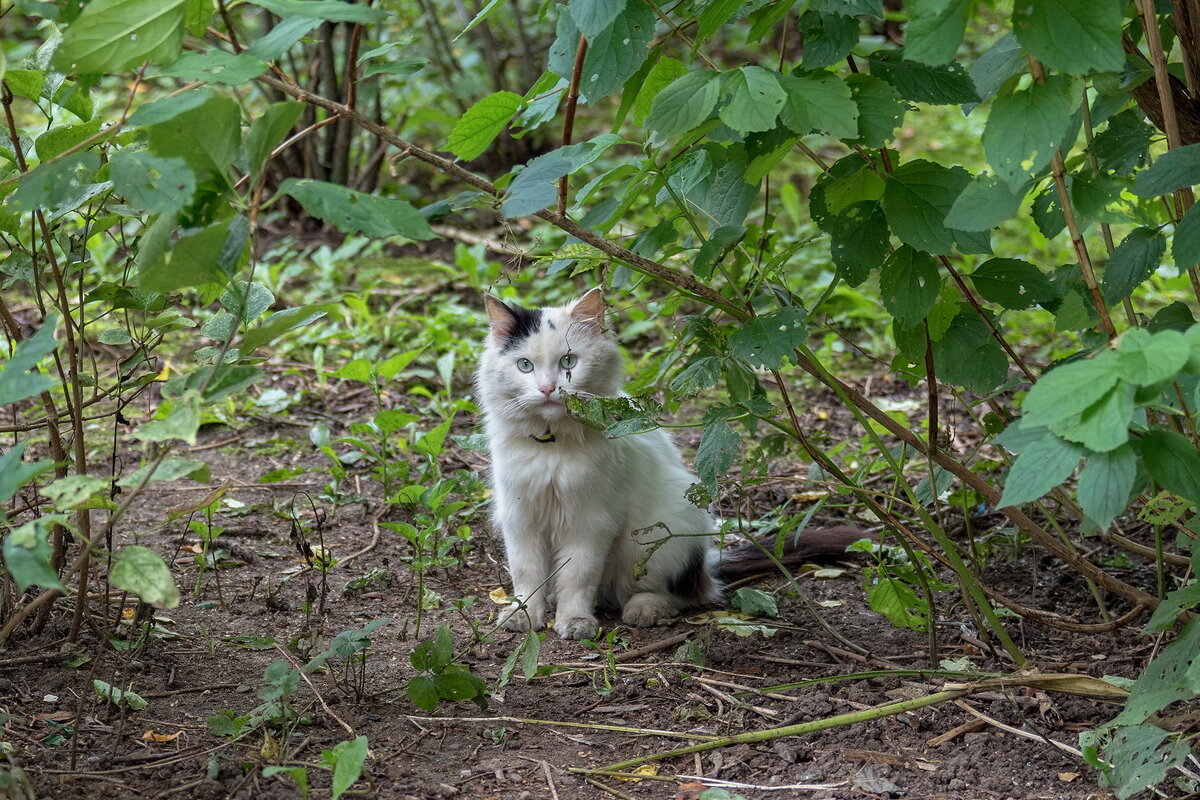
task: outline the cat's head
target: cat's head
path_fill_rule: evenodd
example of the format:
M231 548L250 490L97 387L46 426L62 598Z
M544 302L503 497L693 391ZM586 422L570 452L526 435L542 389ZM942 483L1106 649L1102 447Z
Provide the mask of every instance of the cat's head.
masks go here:
M483 408L490 416L540 426L556 423L566 417L562 391L588 395L609 396L620 393L623 375L620 353L605 324L605 308L601 289L594 288L567 306L531 309L505 303L489 295L484 298L490 322L490 331L481 361L478 380Z

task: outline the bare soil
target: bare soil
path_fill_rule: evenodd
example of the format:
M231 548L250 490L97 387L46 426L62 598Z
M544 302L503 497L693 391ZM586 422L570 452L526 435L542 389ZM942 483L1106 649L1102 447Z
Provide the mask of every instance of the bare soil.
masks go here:
M547 673L529 682L519 673L498 689L503 664L522 637L491 630L497 608L488 593L507 584L500 550L481 519L462 564L426 574L426 583L444 602L424 613L420 638L430 638L438 624L450 624L463 662L493 689L485 711L468 702L443 702L433 714L416 708L404 694L416 635L416 576L407 563L411 548L398 535L372 525L378 506L370 501L333 509L317 498L327 477L319 471L300 474L283 484L259 484L260 475L282 466L322 467L306 432L319 413L299 410L241 428L206 426L195 454L213 464L212 486L229 483L228 496L246 505L241 515L219 514L229 565L198 575L185 517L166 524L164 511L205 495L207 489L183 482L155 488L122 527L121 539L153 547L173 564L184 599L178 608L156 612L158 632L139 648L119 650L108 644L120 598L91 604L91 621L77 647L63 646L69 620L57 610L38 634L15 639L0 661L0 703L13 759L28 772L37 797L76 800L103 798L295 798L301 795L294 782L261 774L265 765L308 765L313 797L329 797L330 772L317 768L321 752L356 735L367 735L371 750L354 796L377 798L695 798L703 785L724 786L745 797L1084 798L1107 797L1081 759L1046 742L1078 746L1077 733L1112 718L1118 709L1104 700L1021 688L996 689L865 723L654 761L654 773L636 781L589 775L588 771L695 743L698 737L726 737L817 720L939 691L949 679L917 672L931 668L927 635L896 628L864 606L860 565L849 563L835 577L798 579L830 628L868 653L859 654L822 627L780 576L766 576L757 586L782 590L774 634L742 637L714 627L701 613L656 630L618 630L612 646L592 647L546 634L539 661ZM242 715L258 705L264 669L282 658L302 663L339 633L381 618L391 620L373 635L363 698L341 691L326 672L299 684L293 700L303 719L286 743L260 729L234 740L212 734L206 720L226 708ZM1088 635L1035 626L1013 618L1008 628L1037 671L1134 677L1151 652L1126 631ZM1030 547L1014 546L983 579L1010 598L1082 622L1099 618L1082 581ZM968 659L977 670L1011 673L1013 664L981 640L953 591L939 593L938 658ZM332 568L320 614L321 575L307 569L289 535L288 507L298 508L310 544L317 544L309 497L325 517L324 545L337 559L367 548L366 553ZM135 712L99 700L91 685L97 679L138 693L149 705ZM390 574L390 587L342 594L344 584L375 569ZM1006 542L999 515L973 519L976 535ZM483 456L453 448L444 467L482 469ZM803 489L797 478L756 501L766 504ZM369 496L372 481L358 472L349 485ZM816 679L824 682L766 692L768 687ZM471 606L457 611L453 598L476 597ZM330 407L326 421L354 416ZM997 727L1002 723L1033 736L1027 739ZM1150 586L1150 573L1126 576ZM117 643L132 628L117 624ZM699 664L681 658L684 644ZM805 464L780 471L803 475ZM472 626L487 637L473 644Z

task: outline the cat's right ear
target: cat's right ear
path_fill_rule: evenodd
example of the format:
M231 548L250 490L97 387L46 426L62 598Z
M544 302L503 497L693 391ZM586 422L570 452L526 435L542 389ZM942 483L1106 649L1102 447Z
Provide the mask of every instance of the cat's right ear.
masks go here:
M490 294L484 294L484 300L491 327L492 334L499 342L511 337L517 322L517 316L510 307Z

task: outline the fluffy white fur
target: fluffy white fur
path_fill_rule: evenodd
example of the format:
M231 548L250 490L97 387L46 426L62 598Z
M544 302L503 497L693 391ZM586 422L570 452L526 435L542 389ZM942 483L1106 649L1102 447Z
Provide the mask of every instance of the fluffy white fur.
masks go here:
M476 381L492 457L494 524L503 535L517 601L505 614L504 624L512 630L542 629L556 600L554 630L567 639L591 638L597 634L596 606L618 606L627 625L644 626L663 624L688 606L717 600L721 593L712 571L716 560L709 534L717 529L712 516L686 499L685 492L695 481L666 432L660 430L612 439L567 417L560 391L599 396L619 395L623 384L623 360L605 325L603 296L597 288L567 306L530 311L486 297L491 328ZM644 561L644 573L639 576L637 566ZM541 442L550 433L555 441Z

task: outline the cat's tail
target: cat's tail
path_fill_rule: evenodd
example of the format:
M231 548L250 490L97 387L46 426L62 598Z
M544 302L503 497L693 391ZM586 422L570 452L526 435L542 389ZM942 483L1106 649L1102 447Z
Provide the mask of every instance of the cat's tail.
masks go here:
M847 546L862 539L877 540L877 534L848 526L838 526L823 529L805 530L798 536L789 536L786 540L780 563L792 570L811 560L830 560L851 555L846 553ZM751 576L775 572L778 568L759 546L750 543L724 548L714 568L715 576L724 585ZM765 548L772 551L775 539L766 536L761 542Z

